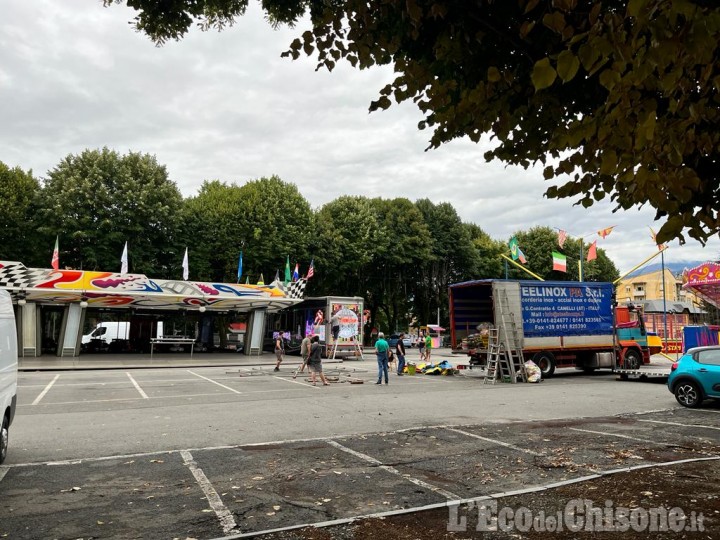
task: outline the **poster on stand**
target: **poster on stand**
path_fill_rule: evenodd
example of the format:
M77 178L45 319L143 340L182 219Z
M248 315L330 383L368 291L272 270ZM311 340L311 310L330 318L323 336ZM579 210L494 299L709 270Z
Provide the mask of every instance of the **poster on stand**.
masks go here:
M361 329L361 306L356 303L333 303L331 307L330 328L334 344L335 340L342 340L353 341L360 335Z

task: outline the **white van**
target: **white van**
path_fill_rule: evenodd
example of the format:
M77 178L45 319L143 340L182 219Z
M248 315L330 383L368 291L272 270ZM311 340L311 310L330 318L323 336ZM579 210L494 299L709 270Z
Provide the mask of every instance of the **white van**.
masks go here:
M17 334L11 296L4 290L0 290L0 464L4 462L8 452L9 430L14 418L16 408L17 394L18 361L17 348Z
M98 340L109 346L115 340L128 340L130 331L130 322L126 321L109 321L107 322L100 322L89 334L83 335L81 341L83 345L89 344L93 340ZM163 322L160 321L156 323L155 332L155 337L163 337Z
M82 344L87 344L91 342L91 340L99 340L103 341L108 345L110 345L112 341L117 339L126 340L129 338L130 322L118 322L110 321L100 323L88 334L82 336Z

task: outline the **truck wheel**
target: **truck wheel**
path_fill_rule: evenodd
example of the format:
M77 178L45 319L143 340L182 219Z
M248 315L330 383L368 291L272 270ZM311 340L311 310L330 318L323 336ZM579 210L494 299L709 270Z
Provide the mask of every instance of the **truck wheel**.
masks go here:
M642 362L641 358L638 352L634 350L628 350L624 356L623 364L625 369L636 370L640 369Z
M551 377L554 373L556 365L554 356L548 352L540 352L535 354L532 360L541 370L542 378L547 378Z
M675 397L679 404L689 408L696 408L702 403L702 396L701 391L697 384L689 380L678 382L674 389Z
M4 462L7 455L8 450L9 436L9 422L6 416L3 419L2 426L0 429L0 465Z

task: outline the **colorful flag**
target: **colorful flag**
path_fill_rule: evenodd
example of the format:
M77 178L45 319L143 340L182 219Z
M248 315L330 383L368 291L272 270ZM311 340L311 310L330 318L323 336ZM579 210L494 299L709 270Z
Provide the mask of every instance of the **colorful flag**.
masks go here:
M264 282L263 275L261 272L260 276L259 281L258 279L257 285L264 285Z
M603 239L604 239L611 233L614 228L614 226L607 228L597 231L597 234Z
M189 265L188 252L188 248L186 247L182 263L183 273L183 278L184 280L188 280L189 276Z
M651 236L652 239L656 244L659 250L661 251L666 248L666 245L657 243L656 236L656 234L652 228L650 228Z
M285 270L284 282L287 284L291 281L291 272L290 267L289 256L287 256Z
M121 272L120 270L121 275L127 274L128 272L128 245L127 241L126 241L121 257Z
M298 264L297 262L292 275L292 281L298 281L299 279L299 262Z
M59 268L59 236L56 236L56 241L51 261L51 265L54 270L58 270Z
M309 280L310 278L314 276L314 259L312 259L308 270L306 278Z
M237 283L240 283L240 281L243 269L243 253L241 249L239 256L238 266L237 275Z
M553 270L555 270L563 272L567 272L567 257L563 254L559 252L554 251L552 252L553 262Z
M518 246L517 251L518 258L522 264L527 264L527 261L524 254Z
M563 230L559 230L558 235L558 244L560 248L563 248L565 242L567 238L567 232Z
M518 260L518 253L519 247L517 239L513 236L509 242L509 246L511 254L513 260Z
M596 259L597 257L596 246L596 242L598 241L594 241L589 247L587 255L587 261L589 262Z

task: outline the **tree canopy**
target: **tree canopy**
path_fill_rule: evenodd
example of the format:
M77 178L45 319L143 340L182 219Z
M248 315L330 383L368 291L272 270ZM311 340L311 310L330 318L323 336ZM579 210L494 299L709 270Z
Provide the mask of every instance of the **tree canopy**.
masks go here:
M31 171L26 172L17 167L11 169L0 161L0 255L4 260L21 261L31 264L35 263L37 259L26 260L25 256L28 252L28 246L38 246L36 227L33 226L35 214L33 210L40 191L40 186L38 180L34 178Z
M476 143L484 133L492 133L497 144L484 157L526 166L544 163L544 177L555 182L545 193L550 198L570 198L586 207L609 196L616 210L651 204L662 223L657 239L662 242L687 235L703 243L720 230L720 169L718 161L720 154L720 5L714 0L481 0L474 2L448 0L262 0L271 24L294 24L308 12L313 26L296 39L285 54L316 56L319 66L332 70L340 59L360 68L391 64L397 77L382 90L369 109L387 109L394 102L414 101L425 116L419 127L432 129L430 148L466 135ZM181 0L159 4L154 0L126 0L138 13L134 25L156 42L182 38L195 22L203 28L223 28L245 12L248 0ZM124 0L103 0L107 6Z
M131 243L130 272L153 273L159 277L171 277L173 269L179 268L180 257L174 251L182 197L175 183L169 180L166 169L152 156L132 152L124 156L103 147L103 150L86 150L78 155L68 155L49 173L41 193L42 203L39 211L41 232L53 238L57 235L61 236L62 265L91 270L110 270L119 267L119 256L126 241Z
M197 196L187 199L183 207L183 236L185 244L193 246L192 273L195 279L231 282L236 281L239 252L244 251L243 276L248 276L256 282L261 273L268 282L272 280L277 270L284 276L284 263L288 255L293 263L307 260L314 220L314 216L309 204L294 184L284 182L276 176L250 181L241 186L223 183L217 180L204 182Z

